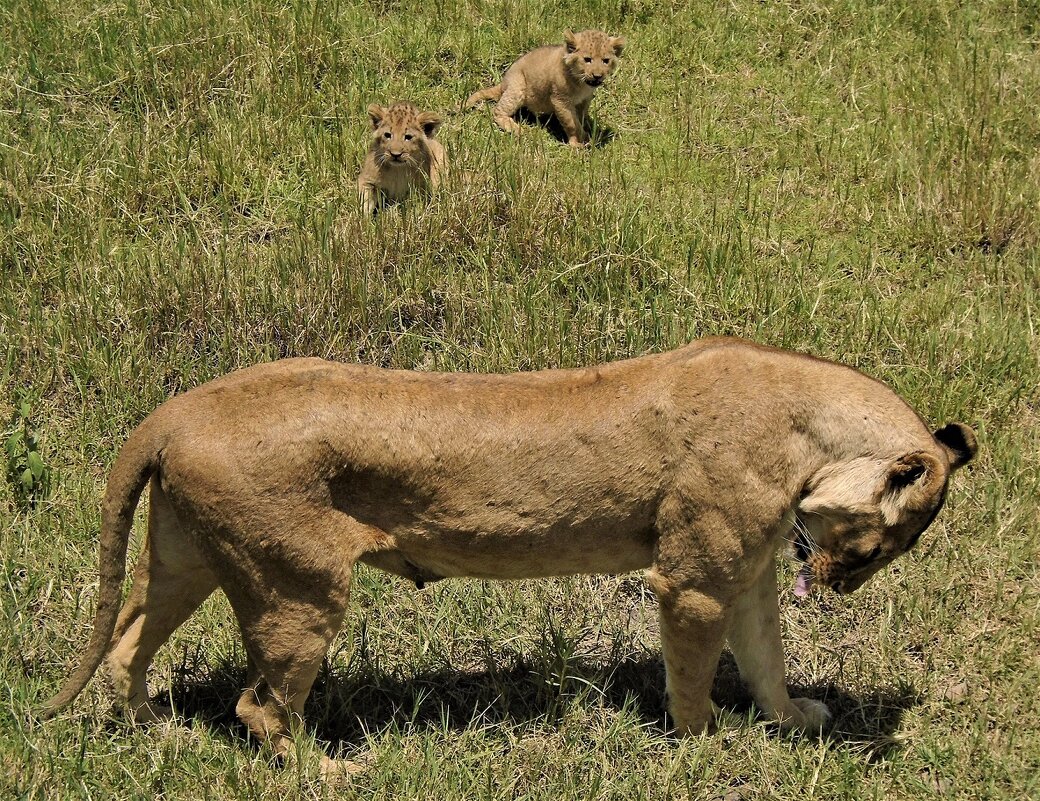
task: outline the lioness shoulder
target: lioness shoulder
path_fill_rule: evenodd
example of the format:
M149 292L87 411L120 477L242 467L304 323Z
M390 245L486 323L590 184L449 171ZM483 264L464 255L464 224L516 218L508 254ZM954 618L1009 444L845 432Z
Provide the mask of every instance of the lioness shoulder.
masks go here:
M358 189L364 211L370 214L387 203L403 201L414 192L425 192L439 185L447 166L445 148L434 136L442 121L436 113L421 111L412 103L397 102L388 107L372 104L368 108L372 132L372 140L358 179Z
M474 93L466 102L466 108L471 108L483 101L495 100L494 120L507 133L520 130L513 117L521 108L538 115L555 115L566 132L570 146L581 146L589 141L587 126L588 109L595 91L615 69L625 45L624 37L615 37L598 30L587 30L576 33L567 30L564 45L540 47L521 57L505 73L500 84Z

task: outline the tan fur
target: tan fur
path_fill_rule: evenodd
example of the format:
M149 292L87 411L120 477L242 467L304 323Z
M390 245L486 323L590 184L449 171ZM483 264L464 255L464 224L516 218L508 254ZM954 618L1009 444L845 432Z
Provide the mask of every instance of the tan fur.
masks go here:
M366 214L371 214L387 203L400 202L413 193L423 193L439 185L447 168L446 152L440 142L433 138L442 121L439 116L431 112L421 112L411 103L399 102L385 108L373 103L368 109L372 127L372 140L358 179L358 186L361 203Z
M354 563L362 561L417 582L464 576L501 579L648 569L659 603L670 710L678 731L700 731L714 719L708 691L726 638L760 709L783 726L820 727L830 715L821 703L787 696L773 561L779 545L795 531L812 537L812 559L846 566L833 586L842 593L860 585L862 575L907 549L939 509L950 472L971 458L976 448L969 429L955 424L932 434L913 411L883 384L837 364L728 338L699 341L679 350L583 369L500 375L444 374L388 370L309 359L283 360L235 372L167 401L134 430L114 464L104 502L99 600L95 631L82 663L45 711L50 715L76 697L106 654L119 700L141 721L169 714L149 701L144 674L157 649L215 588L225 591L242 631L250 677L235 710L252 732L283 755L320 664L344 617ZM127 537L137 496L151 477L148 535L129 596L119 612Z
M582 146L588 142L587 119L589 106L595 90L615 69L625 43L623 37L613 37L599 30L588 30L577 33L566 32L564 45L541 47L524 55L505 72L500 85L476 92L468 98L465 107L469 108L488 100L497 101L494 118L499 127L508 132L516 132L520 128L512 117L523 108L537 115L555 115L565 130L570 146Z

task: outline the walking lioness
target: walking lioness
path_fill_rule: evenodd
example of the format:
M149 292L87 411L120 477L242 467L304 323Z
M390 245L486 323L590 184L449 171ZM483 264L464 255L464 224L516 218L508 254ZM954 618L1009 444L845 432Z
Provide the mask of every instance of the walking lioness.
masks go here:
M98 604L93 634L82 661L43 712L50 716L78 695L107 654L117 698L142 722L170 714L149 700L145 669L170 634L218 587L226 593L241 628L250 669L236 712L254 734L285 755L293 716L299 716L327 649L346 613L353 565L359 560L421 584L447 577L517 578L646 569L659 602L670 711L677 730L699 732L714 719L709 690L726 639L762 713L786 727L820 728L830 716L823 703L787 696L773 557L789 537L806 565L797 579L802 592L813 579L845 594L911 547L942 506L950 473L972 459L977 446L970 428L953 423L931 433L914 411L886 386L846 366L732 339L709 339L669 352L589 368L503 375L421 373L297 358L243 369L167 401L138 426L114 462L103 503ZM125 605L119 598L132 520L140 493L151 479L147 540Z

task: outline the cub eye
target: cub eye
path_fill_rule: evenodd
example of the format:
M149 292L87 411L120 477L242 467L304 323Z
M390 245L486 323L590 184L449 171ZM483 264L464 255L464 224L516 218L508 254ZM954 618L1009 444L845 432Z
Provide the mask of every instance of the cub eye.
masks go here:
M386 131L383 135L385 139L390 139L391 137L391 133L390 131Z
M602 59L602 60L604 64L608 64L609 66L610 60L611 59L607 58Z
M404 138L406 141L410 141L413 137L413 135L409 133L410 134L405 134Z
M584 59L585 63L590 63L592 62L592 58L590 57L585 57Z

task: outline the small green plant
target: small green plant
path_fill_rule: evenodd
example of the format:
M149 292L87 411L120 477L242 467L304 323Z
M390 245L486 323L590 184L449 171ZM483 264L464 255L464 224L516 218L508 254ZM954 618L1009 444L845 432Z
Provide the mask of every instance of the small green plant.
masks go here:
M32 507L40 500L46 498L49 492L51 481L51 469L43 459L40 448L38 432L34 430L31 420L31 406L29 400L23 397L18 403L10 420L5 446L7 458L7 477L13 486L16 498L23 506Z

